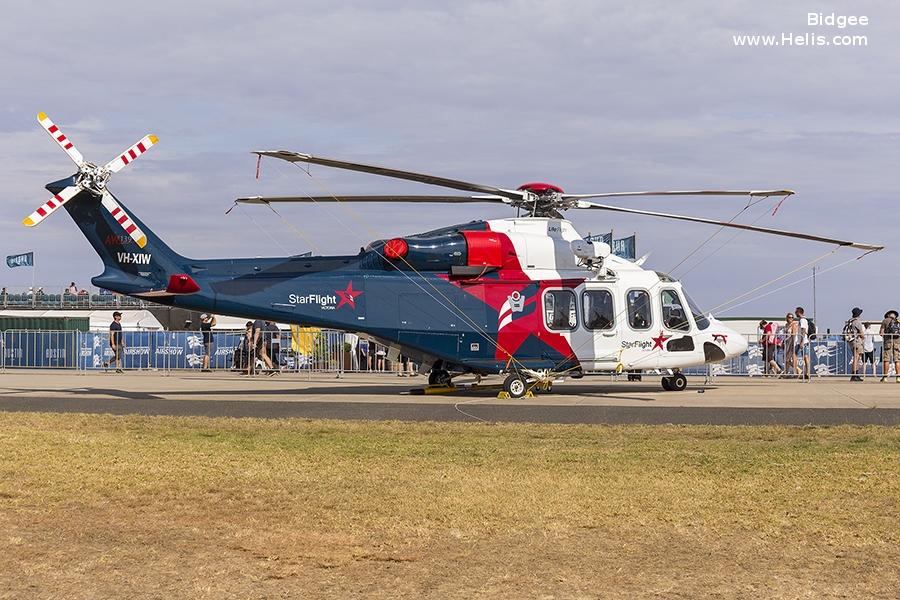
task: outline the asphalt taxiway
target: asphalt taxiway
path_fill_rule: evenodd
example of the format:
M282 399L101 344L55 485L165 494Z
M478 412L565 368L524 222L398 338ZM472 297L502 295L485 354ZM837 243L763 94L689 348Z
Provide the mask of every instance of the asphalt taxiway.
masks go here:
M247 377L232 373L160 372L96 373L8 370L0 373L0 410L9 411L274 418L312 418L378 420L641 424L806 425L900 425L900 383L857 382L825 378L810 382L722 377L705 386L701 378L692 378L685 392L664 392L657 377L646 377L644 382L613 381L608 377L597 377L557 384L552 392L521 399L498 399L496 387L425 396L404 394L411 388L424 386L424 377L402 378L388 374L346 374L339 379L332 374L283 374L273 377Z

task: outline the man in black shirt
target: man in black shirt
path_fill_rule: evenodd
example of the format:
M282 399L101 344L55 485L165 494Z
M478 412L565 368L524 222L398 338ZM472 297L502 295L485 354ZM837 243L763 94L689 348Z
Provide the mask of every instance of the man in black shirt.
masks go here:
M253 339L254 349L257 355L263 362L266 369L272 370L272 363L268 354L267 341L270 337L266 331L266 322L262 319L258 319L253 322Z
M116 363L116 373L123 373L122 364L122 360L124 345L121 322L122 313L117 311L113 313L113 321L109 327L109 342L112 353L112 359L108 362L104 363L104 367L108 367L112 363Z
M212 329L217 324L215 316L205 313L201 315L200 328L203 338L204 353L202 367L202 372L211 372L210 365L210 360L213 350L213 336Z

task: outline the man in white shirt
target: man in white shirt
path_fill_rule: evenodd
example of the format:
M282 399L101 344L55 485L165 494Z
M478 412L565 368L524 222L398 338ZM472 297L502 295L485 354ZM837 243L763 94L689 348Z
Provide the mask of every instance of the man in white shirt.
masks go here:
M809 379L810 375L808 344L808 336L809 326L808 321L805 317L805 310L801 307L795 308L795 314L798 320L798 326L797 343L795 351L798 359L802 359L803 365L801 374L801 378L805 379Z
M866 364L871 364L872 376L874 378L876 374L876 365L874 359L874 336L866 333L864 337L863 350L864 348L863 356L862 373L863 377L866 377Z

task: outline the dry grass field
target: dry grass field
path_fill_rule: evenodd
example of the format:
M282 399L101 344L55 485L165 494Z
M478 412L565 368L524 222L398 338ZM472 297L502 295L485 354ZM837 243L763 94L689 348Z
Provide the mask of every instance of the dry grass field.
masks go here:
M880 428L801 428L495 425L53 415L0 413L0 597L7 598L769 598L896 598L900 587L900 430Z

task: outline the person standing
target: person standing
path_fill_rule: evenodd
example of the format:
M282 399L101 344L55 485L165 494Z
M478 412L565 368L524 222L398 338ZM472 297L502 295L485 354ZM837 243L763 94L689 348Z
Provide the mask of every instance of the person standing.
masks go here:
M252 374L254 370L255 360L253 321L247 321L244 334L238 347L235 352L234 361L234 368L240 371L241 375L247 374L248 375Z
M205 313L200 316L200 329L202 336L204 350L202 372L211 372L210 365L211 356L214 350L213 345L213 339L212 328L217 324L215 316Z
M763 347L764 373L779 376L783 371L776 361L777 344L776 327L774 322L769 322L763 319L759 324L759 328L761 331L761 343Z
M810 358L808 354L809 328L808 320L805 317L805 310L801 307L796 307L795 311L795 315L797 319L797 343L795 349L795 354L798 360L802 360L803 366L798 371L802 379L808 380L810 376Z
M112 356L110 361L104 363L104 367L108 368L113 361L116 365L116 373L123 373L122 363L123 359L124 343L121 322L122 313L116 310L113 314L113 321L109 327L109 344L112 351Z
M796 350L798 327L798 323L793 314L789 312L786 316L784 328L785 337L784 344L785 360L784 375L790 374L795 376L799 374L796 354Z
M897 310L889 310L885 315L879 330L879 334L883 336L883 347L882 351L883 367L883 375L880 381L884 383L887 379L891 363L894 363L896 382L900 384L900 323Z
M270 360L270 364L271 374L274 375L280 372L280 359L281 337L281 331L277 324L270 320L266 320L265 325L266 345L267 354Z
M263 362L266 369L272 370L272 364L267 352L267 343L268 335L266 325L266 321L262 319L257 319L252 323L253 329L253 335L254 349L257 355Z
M859 373L862 362L862 356L864 351L865 331L865 327L862 323L860 317L863 311L858 307L854 307L851 312L851 318L848 322L845 331L846 340L852 349L853 355L851 367L852 373L850 380L856 382L862 382L863 380Z
M866 333L863 345L862 368L862 374L864 379L866 376L866 366L867 364L871 365L872 377L874 378L876 374L876 363L874 357L874 336Z

